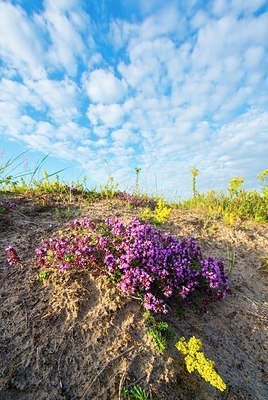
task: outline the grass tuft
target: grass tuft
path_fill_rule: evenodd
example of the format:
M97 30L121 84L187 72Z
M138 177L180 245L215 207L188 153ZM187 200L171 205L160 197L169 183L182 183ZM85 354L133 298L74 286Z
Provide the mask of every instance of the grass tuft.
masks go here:
M153 400L152 394L151 393L140 386L136 385L135 385L130 388L124 387L122 390L122 395L124 399L129 400Z

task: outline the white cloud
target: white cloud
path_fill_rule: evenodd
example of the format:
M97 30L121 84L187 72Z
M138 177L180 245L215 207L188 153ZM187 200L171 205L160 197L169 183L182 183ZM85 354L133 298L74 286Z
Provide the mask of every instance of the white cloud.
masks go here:
M123 107L118 104L111 104L107 105L101 104L97 104L99 105L90 105L88 109L88 113L87 114L89 119L93 125L97 125L102 124L106 125L106 127L110 128L115 127L119 125L123 122L124 115L125 113Z
M145 19L145 21L141 24L140 29L140 35L145 39L153 39L153 38L179 32L184 21L182 15L180 15L177 9L174 5L172 5L162 9L153 15Z
M62 124L57 131L57 139L64 140L68 140L74 143L74 142L78 142L88 140L87 138L90 136L90 131L89 129L71 121L68 122L63 124Z
M18 107L16 104L13 104L2 101L0 101L0 126L4 127L8 127L11 121L13 121L17 119L20 115Z
M231 13L236 16L240 16L242 12L245 16L257 10L263 5L265 5L266 1L264 0L246 0L248 1L240 0L215 0L212 6L212 10L214 14L218 17L222 17L222 16L227 14L227 13L231 14Z
M142 0L138 0L138 3L140 8L144 15L151 14L158 10L158 9L162 7L163 3L162 0L148 0L146 1ZM133 0L128 0L131 1Z
M43 59L44 49L40 32L35 25L27 16L26 12L18 6L15 6L8 2L0 2L0 55L7 65L15 69L20 73L33 76L35 78L43 78L47 75L41 61Z
M215 0L213 4L212 9L216 16L219 17L223 16L227 11L228 9L228 3L224 0Z
M21 138L21 140L33 150L39 151L45 153L50 153L52 148L54 147L52 142L51 141L48 137L43 135L42 135L38 130L36 134L24 134Z
M78 66L77 62L77 58L83 58L85 55L87 50L81 35L81 31L83 32L86 28L86 21L90 22L86 15L78 7L78 12L70 11L74 6L79 4L75 1L71 2L62 1L58 2L46 1L44 13L35 19L48 31L52 43L48 50L47 58L52 69L63 67L69 75L76 75Z
M259 46L255 46L248 48L245 52L244 56L245 60L245 63L246 67L252 69L258 66L262 60L265 55L265 52L263 47Z
M199 184L206 186L217 182L219 170L228 177L238 174L256 174L261 170L265 159L265 138L267 141L267 92L266 88L268 19L266 14L253 14L264 2L260 0L251 0L247 2L218 0L200 8L199 1L189 0L179 8L172 2L154 1L139 3L143 17L125 21L109 17L110 29L108 38L105 30L95 32L92 20L78 1L47 0L39 14L27 14L23 9L8 2L0 2L0 52L3 62L0 68L2 79L0 83L0 133L19 140L35 150L51 152L60 157L77 162L102 182L107 175L105 160L110 164L110 173L117 179L125 181L133 176L132 165L142 166L142 175L147 181L147 189L152 190L156 179L164 191L173 192L175 183L190 189L190 169L193 164L200 169ZM108 39L118 51L111 53ZM105 25L103 14L99 26Z
M264 0L249 0L245 1L241 0L232 0L230 5L231 11L235 12L238 15L242 13L248 14L253 12L259 9L261 6L266 4L266 1Z
M32 135L33 137L41 135L39 136L41 137L47 137L48 140L51 136L51 139L56 134L55 129L55 127L50 123L45 121L41 121L36 124L36 128L35 133L36 134ZM53 136L53 131L54 133L54 135Z
M98 102L106 104L115 103L121 101L124 97L126 93L127 88L126 83L122 80L118 79L113 73L107 70L101 69L97 69L90 73L88 79L85 78L85 84L88 95L93 102Z
M78 5L79 7L79 2L76 0L59 0L55 1L51 0L45 0L44 3L46 8L57 13L61 12L62 13L75 9Z
M220 19L211 21L201 29L199 30L196 45L193 54L193 61L197 67L204 67L213 63L227 56L241 54L251 45L263 45L268 34L268 14L257 17L238 20L232 16L227 16Z
M199 29L200 28L206 24L207 24L208 20L208 15L203 10L199 10L194 16L191 21L191 25L195 28Z
M126 21L118 20L112 20L110 23L110 30L109 32L110 40L115 49L119 49L127 45L128 41L132 34L136 32L137 26Z
M26 105L30 105L37 108L40 108L41 102L40 98L30 88L23 84L17 81L9 79L3 78L0 82L0 100L5 102L16 103L22 106Z
M93 131L94 135L98 136L100 138L104 138L108 135L109 131L108 127L102 125L100 126L93 126Z
M38 96L47 107L47 111L49 115L53 118L58 121L63 120L67 121L77 116L78 95L79 91L77 86L73 80L67 79L61 81L57 80L43 79L45 80L41 80L33 81L29 80L27 83L29 88Z
M122 129L114 130L111 135L114 140L115 141L125 145L126 143L132 144L136 143L138 140L138 136L134 134L131 130L123 128Z

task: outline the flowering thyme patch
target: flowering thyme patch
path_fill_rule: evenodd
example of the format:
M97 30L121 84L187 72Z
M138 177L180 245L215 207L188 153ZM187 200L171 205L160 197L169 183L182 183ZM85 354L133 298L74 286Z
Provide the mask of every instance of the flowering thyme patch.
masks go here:
M77 266L94 269L99 268L101 273L105 273L114 279L124 293L139 297L143 300L145 308L154 312L167 312L167 300L171 298L187 299L196 289L206 295L206 299L219 299L224 298L228 289L228 278L224 273L224 267L223 263L213 258L203 259L200 248L192 237L180 240L170 235L164 235L158 230L147 224L142 223L134 217L129 223L125 223L117 218L108 219L103 222L96 224L85 218L71 223L69 229L60 236L55 236L47 241L43 240L40 248L36 250L38 266L45 267L57 266L63 271Z
M10 266L17 265L21 265L21 261L16 251L12 246L9 246L5 248L5 250L7 254L7 261Z
M155 207L156 205L156 201L144 195L132 194L126 192L116 191L114 195L115 198L128 202L131 206L135 207L146 206Z

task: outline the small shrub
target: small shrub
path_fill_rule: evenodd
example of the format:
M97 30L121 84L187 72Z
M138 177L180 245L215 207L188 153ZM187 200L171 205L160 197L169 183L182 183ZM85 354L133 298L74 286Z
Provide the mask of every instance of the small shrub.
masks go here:
M125 294L137 297L141 299L146 309L150 310L155 313L162 312L167 313L167 302L170 298L185 299L197 290L203 297L205 302L212 300L224 298L228 289L228 279L224 272L224 264L211 257L204 259L198 246L193 238L179 240L169 235L165 236L158 230L149 225L145 224L134 218L127 224L115 217L96 224L86 218L72 222L69 228L59 236L55 236L47 241L43 240L40 248L36 250L37 262L40 267L59 267L63 272L67 269L80 267L98 270L101 274L106 274L113 279Z
M148 221L158 224L159 224L163 223L167 221L169 217L171 212L171 208L168 208L163 200L160 198L157 203L157 205L154 211L152 211L148 208L145 208L141 214L141 218Z
M116 190L119 184L116 182L115 182L113 177L111 176L110 176L107 181L107 182L101 192L103 196L104 195L106 199L107 200L112 198L115 196Z
M140 216L143 220L148 221L150 220L152 215L152 210L151 212L150 208L146 207L141 213Z

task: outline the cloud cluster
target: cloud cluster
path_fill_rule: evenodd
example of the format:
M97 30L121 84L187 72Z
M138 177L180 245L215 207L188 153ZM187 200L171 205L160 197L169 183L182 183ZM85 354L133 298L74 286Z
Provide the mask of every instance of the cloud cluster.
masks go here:
M132 19L102 12L97 6L88 9L86 1L46 0L38 12L6 1L0 1L0 133L3 137L22 142L34 150L54 153L57 157L78 163L100 182L107 178L107 162L111 173L124 184L134 180L134 166L142 167L143 189L151 191L161 189L166 196L176 192L182 196L190 193L190 169L193 165L200 169L200 187L206 189L212 185L220 189L225 181L235 175L244 175L253 188L256 174L266 167L265 144L268 132L267 95L267 56L268 14L265 10L265 1L217 0L202 4L193 0L179 6L171 1L137 2ZM121 0L121 6L127 8L129 1Z

